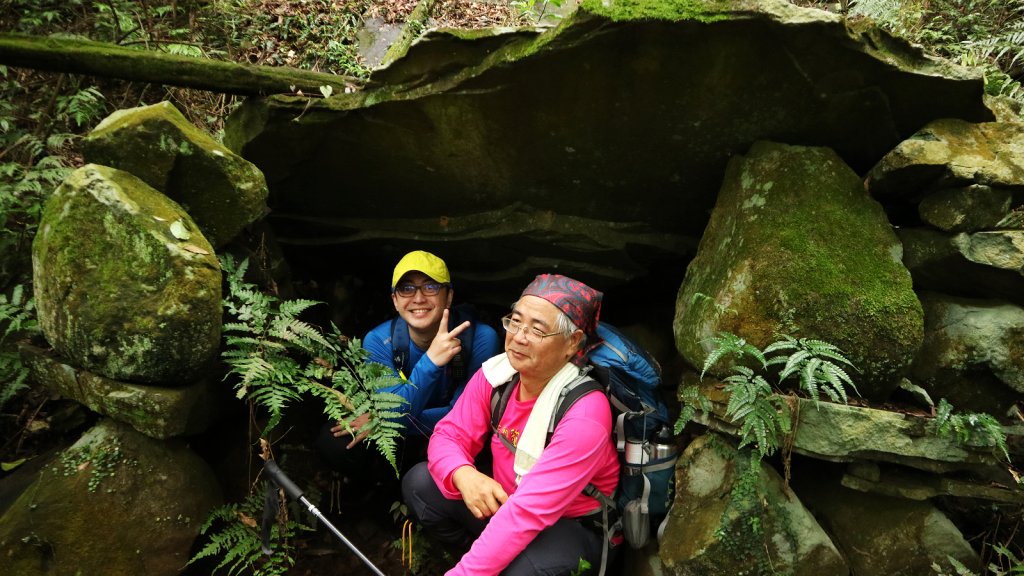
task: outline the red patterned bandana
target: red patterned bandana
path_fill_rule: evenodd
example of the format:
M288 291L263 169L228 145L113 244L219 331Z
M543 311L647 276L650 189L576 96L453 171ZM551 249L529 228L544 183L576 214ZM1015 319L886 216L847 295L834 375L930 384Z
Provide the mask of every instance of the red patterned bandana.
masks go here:
M596 329L599 317L603 294L576 280L565 276L554 274L542 274L537 276L523 292L523 296L530 295L539 297L551 303L568 316L571 321L586 334L591 345L597 341Z

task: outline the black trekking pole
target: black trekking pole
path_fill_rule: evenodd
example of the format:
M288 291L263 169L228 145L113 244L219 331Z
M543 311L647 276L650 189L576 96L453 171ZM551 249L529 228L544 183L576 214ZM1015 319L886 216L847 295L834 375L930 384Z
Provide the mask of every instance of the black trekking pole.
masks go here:
M319 520L359 558L376 576L386 576L363 554L331 523L323 515L303 494L301 490L283 473L273 460L267 460L263 468L273 483L283 489L287 495L300 503ZM268 547L265 541L263 550L267 553ZM269 533L265 527L264 532L265 539Z

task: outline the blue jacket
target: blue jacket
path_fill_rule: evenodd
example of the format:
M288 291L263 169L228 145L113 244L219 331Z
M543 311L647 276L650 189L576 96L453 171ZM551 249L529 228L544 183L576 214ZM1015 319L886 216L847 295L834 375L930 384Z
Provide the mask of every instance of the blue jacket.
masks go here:
M463 391L468 380L481 366L484 361L499 353L501 345L495 330L486 324L475 321L471 356L468 361L465 377L455 383L451 381L450 370L435 365L426 354L426 350L421 349L410 339L408 364L413 367L410 373L405 375L406 382L382 390L399 395L406 399L408 415L402 420L407 429L428 437L437 422L447 414ZM392 321L388 320L369 331L363 340L363 346L369 353L368 361L376 362L392 368L397 376L399 371L393 365L394 356L391 344ZM450 389L454 392L448 397Z

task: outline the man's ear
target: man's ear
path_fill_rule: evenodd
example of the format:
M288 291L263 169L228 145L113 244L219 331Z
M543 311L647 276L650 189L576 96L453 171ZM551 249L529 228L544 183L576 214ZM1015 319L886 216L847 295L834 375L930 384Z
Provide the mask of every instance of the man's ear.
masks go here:
M454 291L450 286L447 291L447 299L446 308L450 308L452 304L453 300Z
M398 305L398 297L396 292L391 292L391 298L395 309L397 312L399 308Z

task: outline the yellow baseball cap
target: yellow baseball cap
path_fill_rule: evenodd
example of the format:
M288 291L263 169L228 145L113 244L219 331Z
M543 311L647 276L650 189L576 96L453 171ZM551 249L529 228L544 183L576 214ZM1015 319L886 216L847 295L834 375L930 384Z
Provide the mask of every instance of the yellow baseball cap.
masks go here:
M418 271L428 276L436 282L447 284L451 283L448 269L444 261L435 255L426 251L418 250L406 254L395 267L392 282L392 288L395 288L402 276L411 271Z

